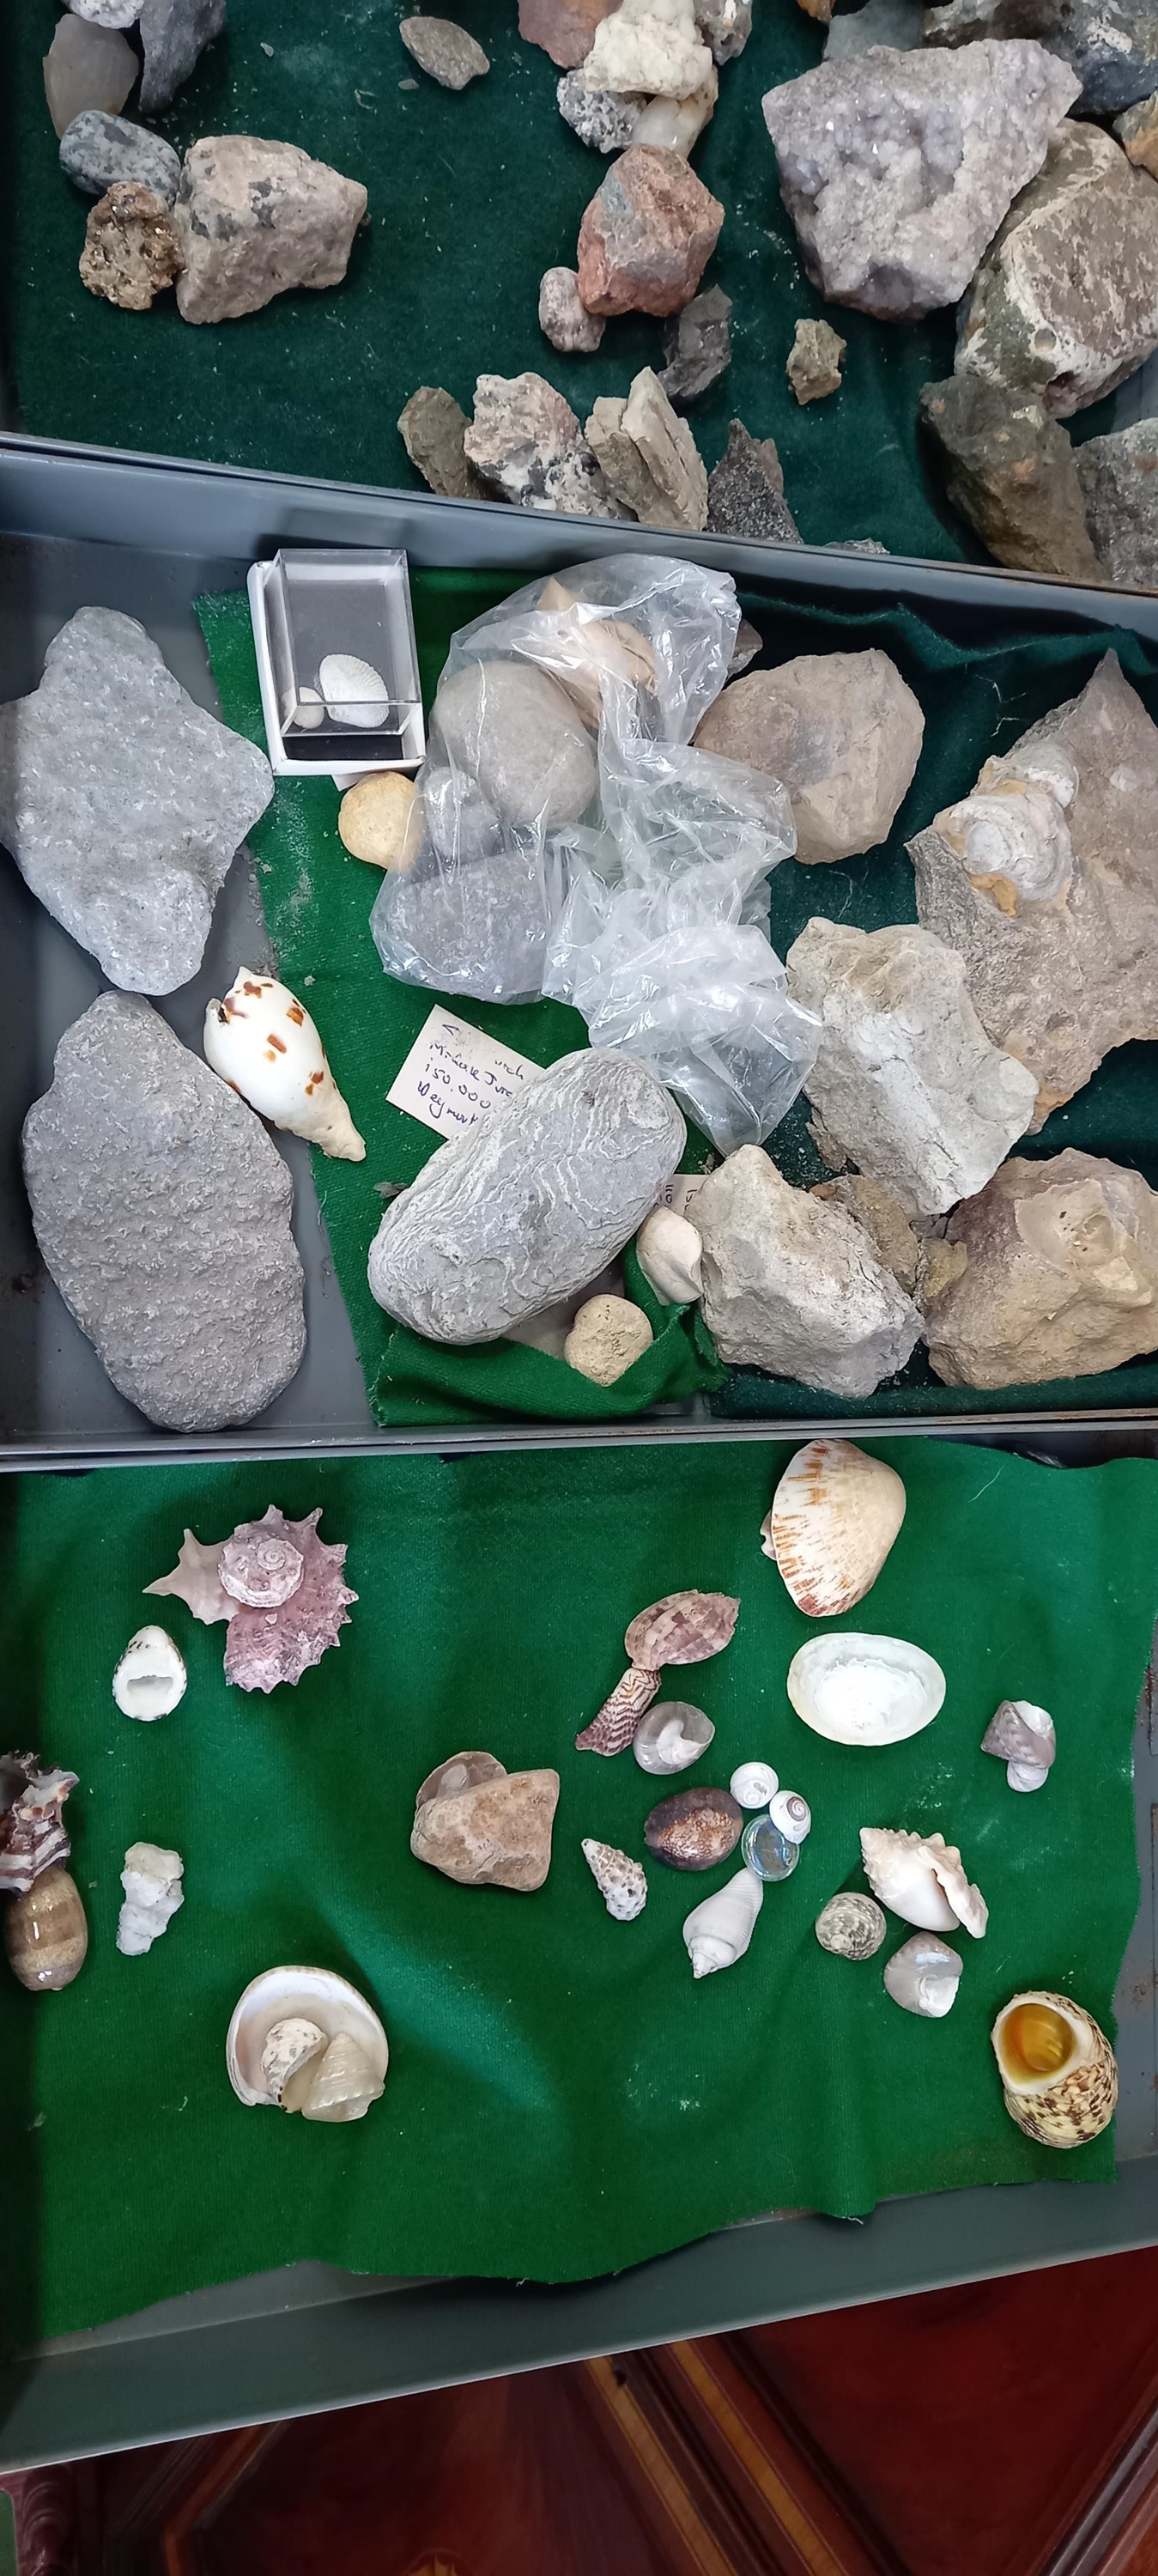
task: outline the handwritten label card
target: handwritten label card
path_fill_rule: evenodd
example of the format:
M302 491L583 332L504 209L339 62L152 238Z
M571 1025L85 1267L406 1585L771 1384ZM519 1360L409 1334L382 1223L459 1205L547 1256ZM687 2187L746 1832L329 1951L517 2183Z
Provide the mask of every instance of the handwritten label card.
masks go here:
M542 1074L542 1068L439 1006L431 1011L387 1094L388 1102L440 1133L459 1133L471 1127L493 1107L500 1105Z

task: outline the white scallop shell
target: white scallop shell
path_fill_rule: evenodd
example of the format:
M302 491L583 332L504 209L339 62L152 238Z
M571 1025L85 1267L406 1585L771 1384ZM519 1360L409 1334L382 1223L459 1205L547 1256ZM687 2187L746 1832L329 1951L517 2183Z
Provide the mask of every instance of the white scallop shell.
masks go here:
M945 1675L934 1658L908 1640L844 1631L811 1638L794 1655L786 1679L787 1694L799 1718L817 1734L833 1742L860 1747L895 1744L916 1734L933 1721L942 1705L946 1688Z
M868 1827L859 1829L863 1863L870 1886L880 1903L920 1929L941 1932L964 1926L976 1939L984 1936L989 1912L980 1891L968 1881L958 1848L948 1845L938 1832L925 1837L901 1830Z
M184 1695L187 1684L186 1665L170 1635L157 1625L147 1625L134 1633L113 1675L112 1692L117 1706L126 1716L149 1723L173 1711Z
M335 723L365 730L381 729L387 725L390 715L390 698L386 683L376 668L363 659L352 655L332 654L323 658L318 673L319 688L328 714Z
M696 1980L737 1962L747 1951L763 1900L763 1882L746 1867L694 1908L683 1923L683 1936Z
M959 1955L933 1934L917 1931L891 1956L882 1973L887 1993L901 2008L920 2017L943 2018L954 2005L964 1965Z
M732 1775L729 1784L730 1793L743 1808L754 1810L767 1807L776 1796L779 1786L778 1775L772 1766L762 1761L753 1760L739 1766Z
M241 967L224 999L208 1002L203 1031L204 1053L209 1066L264 1118L283 1131L301 1135L335 1158L362 1161L366 1150L330 1068L317 1027L303 1005L285 985L262 971Z
M773 1559L796 1606L810 1617L841 1616L865 1596L881 1571L903 1522L907 1502L903 1482L894 1469L846 1440L818 1438L797 1451L779 1481L761 1533L764 1552Z
M226 2040L226 2063L233 2090L246 2106L274 2105L279 2097L272 2090L263 2062L271 2031L293 2019L315 2024L328 2043L343 2035L356 2041L375 2088L374 2098L383 2088L389 2057L386 2033L374 2009L350 1983L335 1973L315 1968L288 1966L264 1971L245 1988L233 2012Z

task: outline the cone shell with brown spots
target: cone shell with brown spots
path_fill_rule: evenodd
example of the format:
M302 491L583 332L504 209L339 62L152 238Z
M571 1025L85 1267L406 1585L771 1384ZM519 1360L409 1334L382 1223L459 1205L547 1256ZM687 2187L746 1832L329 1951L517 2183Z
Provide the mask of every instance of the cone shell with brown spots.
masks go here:
M1109 2127L1118 2099L1118 2069L1109 2041L1088 2012L1067 1997L1041 1989L1015 1994L998 2015L991 2034L1007 2111L1026 2135L1041 2145L1068 2150L1088 2143ZM1053 2076L1024 2076L1012 2068L1002 2045L1003 2024L1017 2007L1029 2004L1045 2005L1066 2019L1074 2035L1074 2051L1067 2063Z

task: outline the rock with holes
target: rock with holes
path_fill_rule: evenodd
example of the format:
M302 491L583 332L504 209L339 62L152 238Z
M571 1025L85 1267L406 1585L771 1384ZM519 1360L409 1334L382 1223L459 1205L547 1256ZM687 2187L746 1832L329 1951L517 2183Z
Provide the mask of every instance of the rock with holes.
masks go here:
M930 1364L944 1383L986 1389L1060 1381L1115 1369L1131 1358L1158 1349L1158 1197L1139 1174L1072 1148L1038 1162L1011 1157L978 1196L961 1204L949 1222L949 1240L965 1246L966 1268L942 1296L928 1302L926 1326Z
M87 219L85 241L79 263L80 279L89 292L128 311L149 310L156 295L172 285L182 265L167 204L149 188L136 182L116 182L92 209Z

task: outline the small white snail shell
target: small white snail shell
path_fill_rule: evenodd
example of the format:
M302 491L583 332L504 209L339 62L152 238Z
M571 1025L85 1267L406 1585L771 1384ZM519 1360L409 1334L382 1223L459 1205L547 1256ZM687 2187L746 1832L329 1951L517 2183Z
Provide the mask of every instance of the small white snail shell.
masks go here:
M763 1761L753 1760L740 1765L732 1774L729 1784L730 1794L746 1809L757 1810L768 1806L776 1796L779 1786L778 1774L772 1766Z
M799 1844L804 1842L811 1830L812 1824L811 1809L801 1793L779 1788L771 1797L769 1809L772 1820L789 1841Z
M692 1910L683 1924L683 1936L696 1980L734 1964L746 1953L763 1902L763 1882L746 1867Z
M211 1000L206 1011L203 1042L206 1059L213 1070L277 1128L303 1136L335 1158L363 1161L366 1149L330 1069L317 1028L303 1004L279 981L258 971L242 967L224 1000Z
M157 1625L146 1625L133 1635L115 1670L112 1687L116 1705L127 1717L150 1722L174 1711L185 1693L187 1678L185 1662L170 1635Z

